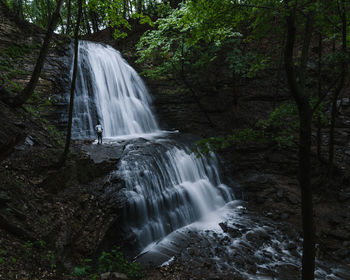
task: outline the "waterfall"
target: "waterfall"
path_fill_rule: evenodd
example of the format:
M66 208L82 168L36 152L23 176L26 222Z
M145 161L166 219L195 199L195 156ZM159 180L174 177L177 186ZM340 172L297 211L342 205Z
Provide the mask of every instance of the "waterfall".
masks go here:
M217 160L213 154L210 158L198 158L193 154L189 154L183 145L175 146L173 141L167 141L163 140L143 146L130 144L125 148L125 155L119 165L118 174L125 182L125 187L124 191L129 201L128 206L124 212L124 226L127 232L132 232L136 237L138 247L143 248L152 242L160 239L175 230L191 223L221 207L233 199L233 195L227 186L221 183Z
M114 172L116 176L125 182L125 186L122 190L127 198L128 202L124 210L122 228L131 235L135 236L137 249L141 250L151 243L160 239L175 230L191 223L226 204L234 198L230 189L221 182L217 160L213 154L209 157L198 158L194 155L189 153L189 148L184 144L164 136L147 140L130 140L125 147L122 158ZM151 109L151 99L144 84L133 68L121 57L120 53L109 46L88 42L82 40L79 44L79 64L76 97L74 111L73 135L77 138L88 138L95 137L94 128L98 119L104 128L104 137L110 137L123 135L134 136L159 132L157 121Z
M72 138L95 138L95 133L94 128L99 120L104 128L104 137L110 137L124 135L135 135L155 132L159 131L157 122L150 108L151 98L142 80L133 68L122 58L121 54L110 46L84 41L79 41L78 71L73 121Z

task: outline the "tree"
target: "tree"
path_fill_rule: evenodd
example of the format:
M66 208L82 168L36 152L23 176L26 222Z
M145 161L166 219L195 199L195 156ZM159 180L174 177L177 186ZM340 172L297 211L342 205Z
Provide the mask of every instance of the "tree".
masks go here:
M341 22L341 33L342 43L341 41L342 48L341 53L342 51L341 58L341 67L340 80L333 94L331 111L331 115L329 137L328 162L329 175L332 175L334 167L334 138L335 124L338 112L338 108L337 104L339 97L340 93L344 86L346 77L348 71L347 42L347 12L346 14L347 9L345 0L341 0L341 2L337 1L339 11L339 15Z
M293 53L296 34L296 25L295 27L296 17L297 3L289 0L285 0L286 6L287 38L285 48L285 68L290 91L294 99L298 109L300 126L299 129L298 179L301 192L303 239L302 274L302 280L309 280L314 279L315 259L315 244L313 216L313 208L311 184L311 154L312 110L307 92L305 87L306 71L314 20L314 15L313 6L309 7L309 12L307 13L302 45L302 51L300 61L300 67L296 70L294 57ZM315 1L311 1L313 4Z
M10 93L5 94L3 97L4 102L13 107L18 107L22 105L31 97L38 82L42 68L43 67L45 58L48 52L49 46L60 15L60 10L64 0L57 0L56 8L51 18L49 26L45 36L44 41L42 46L33 72L31 78L29 82L26 86L21 93L14 97L12 97Z
M70 33L71 17L71 0L67 0L67 16L66 31L65 30L66 35L69 35Z
M77 71L78 56L79 40L78 42L79 31L82 13L82 0L78 0L78 5L77 20L74 33L74 59L73 74L71 84L70 93L70 97L69 114L67 132L66 139L65 148L60 160L60 164L63 165L67 157L69 150L71 139L72 120L73 114L74 103L74 99L76 83Z
M18 19L24 19L23 10L23 0L12 0L12 8L15 15Z

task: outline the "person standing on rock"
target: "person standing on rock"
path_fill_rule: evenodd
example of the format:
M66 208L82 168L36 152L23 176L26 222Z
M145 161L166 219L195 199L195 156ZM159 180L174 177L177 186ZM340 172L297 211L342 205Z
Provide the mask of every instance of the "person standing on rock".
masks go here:
M101 124L99 123L101 122L98 122L95 128L98 138L98 144L102 144L102 135L103 129Z

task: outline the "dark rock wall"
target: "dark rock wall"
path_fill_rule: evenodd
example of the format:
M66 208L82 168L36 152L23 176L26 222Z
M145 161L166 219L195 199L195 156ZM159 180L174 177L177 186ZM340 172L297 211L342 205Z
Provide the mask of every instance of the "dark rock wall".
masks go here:
M12 81L4 84L13 83L23 88L29 80L37 59L46 31L28 22L15 20L4 4L0 1L0 76L7 77ZM39 93L41 103L47 103L47 107L43 106L41 110L38 114L41 118L45 118L55 125L62 129L66 128L67 97L69 92L70 82L71 58L71 48L70 39L58 35L54 35L51 45L42 70L38 84L35 90Z

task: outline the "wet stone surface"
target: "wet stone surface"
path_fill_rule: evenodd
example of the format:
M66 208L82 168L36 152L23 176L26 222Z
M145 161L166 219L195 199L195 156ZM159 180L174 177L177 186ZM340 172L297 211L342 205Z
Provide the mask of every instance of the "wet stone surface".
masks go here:
M258 216L248 211L243 204L236 202L231 202L217 213L218 223L202 220L177 231L155 245L146 253L140 256L138 260L147 265L152 260L151 266L158 265L174 256L169 265L158 268L164 277L180 273L191 279L279 279L284 280L299 279L302 239L300 235L291 225L278 223L268 218ZM317 261L316 279L350 279L350 269L344 266L322 262L322 260ZM154 263L158 256L158 262Z

